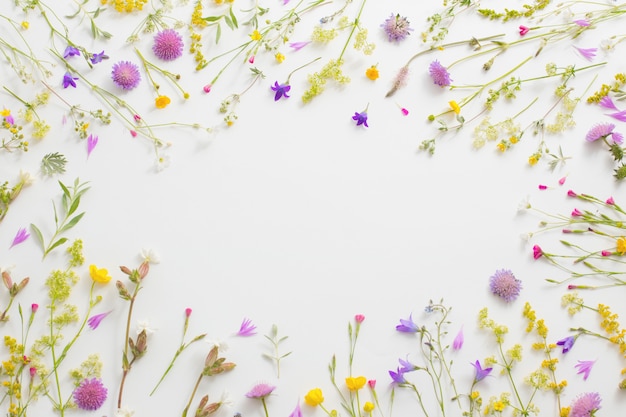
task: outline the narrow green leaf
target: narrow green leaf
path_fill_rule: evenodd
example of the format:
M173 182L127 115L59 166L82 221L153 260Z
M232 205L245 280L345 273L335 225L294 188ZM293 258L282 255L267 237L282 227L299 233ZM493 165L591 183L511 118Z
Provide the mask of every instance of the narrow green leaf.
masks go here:
M66 217L68 217L72 215L76 210L78 207L80 203L80 197L77 197L72 203L68 211L67 212Z
M30 225L32 230L33 231L38 242L41 244L43 250L44 245L44 241L43 236L39 228L35 226L35 225L31 223Z
M60 181L58 181L59 184L63 191L64 195L68 196L67 197L67 198L71 198L71 195L68 188Z
M226 16L224 16L224 19L226 23L231 30L233 30L235 29L235 25L233 23L230 17Z
M210 22L215 22L221 19L224 16L209 16L201 19Z
M59 239L51 245L50 246L46 251L46 254L50 252L55 248L65 243L68 239L64 237Z
M65 225L59 230L59 234L70 229L76 225L81 219L84 216L85 212L83 212L73 218Z
M219 41L221 37L221 26L218 22L216 33L216 39L215 43L217 44Z
M53 201L53 207L54 215L55 225L58 226L58 218L56 206Z
M98 36L98 33L97 28L94 21L92 19L91 22L91 28L92 36L95 40Z
M238 22L236 16L234 15L232 7L231 7L229 11L232 22L236 29L237 27L238 29Z

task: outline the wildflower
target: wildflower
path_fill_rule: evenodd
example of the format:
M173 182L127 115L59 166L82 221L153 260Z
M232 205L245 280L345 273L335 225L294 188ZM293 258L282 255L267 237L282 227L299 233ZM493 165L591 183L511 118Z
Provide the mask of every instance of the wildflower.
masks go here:
M315 389L311 389L305 396L304 399L306 404L310 406L314 407L323 403L324 399L322 391L320 388L313 388Z
M605 257L613 255L612 254L612 252L607 250L602 250L601 253L601 255Z
M171 99L167 96L166 96L160 95L162 96L158 96L155 100L155 105L158 109L162 109L166 107L169 103L170 105Z
M570 336L556 342L557 346L562 346L562 353L564 354L570 351L573 346L575 341L576 341L576 336Z
M568 177L563 177L559 179L559 182L558 180L559 185L563 185L565 182L567 178Z
M72 87L76 88L76 85L75 80L77 80L80 78L74 77L68 72L66 72L63 77L63 79L62 83L64 88L66 88L71 85Z
M203 87L203 91L208 94L211 90L212 85L210 84L208 84Z
M543 252L539 245L534 245L533 248L533 258L535 259L539 259L543 254Z
M160 258L158 254L154 250L150 249L142 248L140 252L140 255L143 261L148 263L151 264L156 264L160 263Z
M357 122L357 126L362 125L366 126L364 127L369 127L367 123L368 116L366 111L364 111L360 113L359 112L355 112L354 116L351 118Z
M430 63L429 72L434 84L438 85L442 87L449 86L451 83L450 75L447 69L436 60Z
M361 389L365 385L367 381L365 377L361 376L357 377L347 377L345 380L347 388L351 391L357 391Z
M599 139L607 139L610 135L614 143L622 144L623 138L622 133L614 132L615 125L611 123L600 123L592 127L588 132L586 136L586 141L593 142Z
M295 50L296 51L297 51L308 45L312 41L304 41L302 42L295 42L289 43L289 46Z
M478 360L477 359L475 363L471 365L475 366L476 372L476 374L474 379L476 383L477 382L480 381L490 374L493 368L491 367L483 369Z
M601 106L608 109L617 110L615 111L619 110L615 104L613 102L611 98L607 95L608 96L605 96L597 103Z
M166 61L172 61L182 56L183 48L184 45L181 37L179 33L173 29L166 29L154 35L154 43L152 49L155 55L160 59Z
M520 36L523 36L527 34L530 30L530 28L526 26L522 25L520 25L519 28L519 32Z
M404 377L404 371L398 367L396 372L389 370L388 372L394 383L402 384L407 383L406 379Z
M261 33L257 30L256 29L249 35L251 39L255 41L259 41L262 37Z
M586 59L590 61L592 61L594 57L595 57L597 52L597 48L582 48L574 46L575 49Z
M365 319L365 316L361 314L358 314L354 317L357 324L361 324Z
M271 394L276 387L265 383L259 383L252 388L249 392L244 395L249 398L254 398L263 399Z
M115 417L132 417L134 414L134 410L132 410L126 407L122 407L124 408L118 408L115 413Z
M461 109L457 102L453 100L448 103L450 107L454 112L456 114L460 114Z
M622 237L623 238L618 238L616 242L616 251L621 254L619 255L624 255L626 252L626 239Z
M67 59L69 57L76 56L80 56L80 52L77 48L70 45L68 45L65 50L63 56L64 59Z
M459 350L463 347L464 339L463 328L461 328L457 334L453 342L452 347L455 350Z
M285 59L285 55L279 52L275 54L275 59L278 63L282 63Z
M137 66L133 63L128 61L121 61L113 65L112 74L112 78L115 84L123 89L128 90L134 89L138 85L141 80L140 73Z
M94 282L99 283L105 284L109 282L111 280L111 276L109 276L108 271L106 268L99 269L94 265L93 264L89 266L89 272L91 277Z
M606 204L610 205L614 205L615 203L614 199L612 198L614 197L610 197L606 200Z
M420 330L417 324L413 322L411 314L408 320L402 319L400 319L400 325L396 325L396 330L400 332L411 333L416 333Z
M39 305L35 303L31 304L31 311L33 314L37 312L39 307Z
M88 319L87 323L89 327L93 330L95 330L100 324L103 319L109 315L112 311L108 311L110 312L101 313L94 316Z
M516 278L510 270L501 269L503 270L497 270L494 275L490 279L490 288L493 293L508 302L514 301L519 295L521 288L521 281Z
M600 409L601 398L598 392L594 392L592 393L585 393L578 396L573 402L570 410L569 417L593 417L596 411Z
M275 80L274 86L271 86L271 90L275 92L275 95L274 100L277 101L281 99L283 97L287 98L291 97L286 93L290 91L291 87L289 84L280 84L276 81Z
M30 237L30 235L26 230L25 228L20 228L16 234L14 238L10 247L11 248L23 242Z
M83 410L98 410L103 404L107 397L107 390L104 386L99 378L84 379L79 386L74 391L73 395L74 401L79 408Z
M622 110L614 113L606 114L609 116L620 121L625 122L626 122L626 110Z
M239 330L237 333L238 336L251 336L256 334L255 329L256 331L256 326L252 324L251 320L246 318L244 318L242 322Z
M376 380L368 380L367 382L369 387L373 390L375 389L376 384Z
M580 27L586 27L590 26L590 24L588 20L586 19L580 19L572 21Z
M395 15L391 14L391 16L385 20L381 26L387 35L389 40L398 42L404 40L410 33L413 29L409 27L410 24L406 17L402 17L398 14Z
M363 407L363 410L367 413L369 413L374 410L375 407L374 404L368 401L367 403L366 401Z
M289 417L302 417L302 414L300 406L298 402L294 410L290 413Z
M400 109L402 114L405 116L407 116L409 114L409 110L405 108L402 108Z
M255 57L256 56L252 55L248 58L248 62L251 64L253 64L255 60Z
M94 53L90 58L91 63L93 64L97 64L101 62L101 61L109 58L108 56L104 54L104 51L99 52L101 53Z
M581 361L579 360L577 364L576 363L575 368L577 368L577 374L583 374L583 380L587 380L591 371L595 361Z
M366 77L371 80L373 81L379 78L379 72L376 65L373 65L367 69L365 73Z
M93 136L95 135L90 134L87 139L87 146L88 158L89 156L96 146L98 142L98 136Z

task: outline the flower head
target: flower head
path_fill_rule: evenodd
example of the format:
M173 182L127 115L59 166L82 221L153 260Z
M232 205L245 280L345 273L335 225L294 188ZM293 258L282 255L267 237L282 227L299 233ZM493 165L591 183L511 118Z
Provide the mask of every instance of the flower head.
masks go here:
M575 341L576 341L576 336L569 336L556 342L557 346L562 346L562 353L564 354L570 351L573 346Z
M533 258L535 259L539 259L542 255L543 257L543 252L540 246L538 245L534 245L533 248Z
M165 108L165 107L171 103L171 99L167 96L161 95L155 99L155 104L156 108L161 109Z
M115 84L122 88L122 89L129 90L133 89L138 86L138 85L141 80L141 76L138 67L134 63L127 61L121 61L113 65L112 74L112 78Z
M389 370L388 372L394 383L401 384L407 383L406 379L404 377L404 370L398 367L396 371Z
M103 404L107 397L107 388L104 386L99 378L84 379L79 386L74 390L73 397L76 404L81 410L98 410Z
M69 57L76 56L80 56L80 52L77 48L70 45L68 45L65 50L64 53L63 58L66 59Z
M530 28L526 26L522 25L520 25L519 28L519 32L520 36L523 36L527 34L530 30Z
M10 247L11 248L23 242L30 237L30 235L26 230L25 228L20 228L16 234L14 238Z
M580 395L576 398L572 404L570 411L569 417L593 417L595 412L600 409L601 398L598 392L591 393L585 393Z
M357 122L357 126L362 125L366 126L364 127L369 127L367 123L368 116L366 111L364 111L360 113L359 112L355 112L354 116L351 118Z
M476 362L472 364L475 368L476 370L475 380L476 382L480 381L490 374L493 368L491 367L483 369L478 360L476 360Z
M249 398L254 398L263 399L271 394L276 387L265 383L259 383L252 388L249 392L244 395Z
M376 65L373 65L367 69L365 73L367 78L373 81L379 78L379 70L378 70Z
M419 327L412 319L412 315L410 315L408 320L402 319L400 319L400 324L396 326L396 330L400 332L411 333L416 333L419 331Z
M367 381L365 377L364 376L360 376L358 377L347 377L345 380L347 388L351 391L357 391L361 389L365 385Z
M323 403L324 399L322 391L320 388L315 388L311 390L304 396L304 400L307 405L314 407Z
M255 329L256 331L256 326L252 324L251 320L246 318L244 318L242 322L239 330L236 334L239 336L251 336L256 334Z
M179 33L173 29L166 29L154 35L154 43L152 49L155 55L160 59L166 61L172 61L182 56L183 48L184 45L181 37Z
M101 62L103 60L105 60L109 58L108 56L104 54L104 51L99 52L101 53L94 53L90 58L91 63L93 64L97 64Z
M514 301L519 295L521 288L521 281L516 278L510 270L501 269L503 270L497 270L494 275L490 279L490 288L493 293L508 302Z
M76 80L80 79L76 77L73 77L71 73L67 72L63 75L63 79L62 83L64 88L66 88L69 86L76 88L76 84L75 80Z
M614 143L622 143L623 139L623 135L615 131L614 133L615 125L611 123L600 123L592 127L588 132L586 136L586 141L593 142L599 139L607 139L610 135Z
M287 94L290 91L291 87L289 84L280 84L276 81L275 80L274 86L271 86L271 90L275 92L275 95L274 100L277 101L281 99L283 97L287 98L291 97Z
M109 282L111 280L111 276L108 274L108 270L104 268L99 269L94 265L93 264L89 266L89 272L91 277L94 282L99 283L105 284Z
M577 374L583 374L583 379L586 380L589 376L593 366L595 363L595 361L581 361L579 360L575 367L577 370Z
M95 330L100 324L103 319L109 315L112 311L108 311L108 312L98 314L88 319L87 323L89 327L93 330Z
M398 14L395 15L391 14L391 16L385 20L381 26L387 35L389 40L398 42L405 39L410 33L413 29L409 27L410 24L406 17L403 17Z
M447 69L437 60L430 63L429 72L434 84L438 85L442 87L449 86L451 83L450 75Z

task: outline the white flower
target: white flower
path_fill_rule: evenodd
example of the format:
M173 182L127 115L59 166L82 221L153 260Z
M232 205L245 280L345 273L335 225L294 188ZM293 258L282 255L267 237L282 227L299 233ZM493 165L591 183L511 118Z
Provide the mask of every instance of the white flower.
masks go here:
M222 353L228 350L229 347L227 343L221 340L214 339L216 340L207 340L207 342L211 348L216 347L217 347L219 352Z
M134 411L126 407L124 407L116 410L115 416L118 417L131 417L134 415Z
M524 233L520 234L520 237L523 241L528 242L529 242L533 235L533 234L529 232L530 233Z
M155 331L159 329L155 327L151 327L149 321L147 320L139 320L137 323L137 334L139 334L143 331L145 330L147 336L148 335L149 335L155 332Z
M11 273L16 266L15 264L11 264L13 265L4 266L0 266L0 274L4 272L11 274Z
M162 154L158 157L157 162L157 171L161 171L168 167L170 164L170 159L169 155Z
M218 401L221 405L222 406L228 407L232 407L233 405L232 397L231 397L229 392L225 390L224 390L221 395L220 400Z
M531 205L529 201L529 196L527 195L518 205L518 209L517 207L518 212L524 211L530 209L531 207Z
M25 187L30 185L34 183L35 179L29 172L24 171L20 170L20 181L23 185Z
M152 264L156 264L160 263L160 259L159 255L154 251L155 250L142 248L140 254L140 255L144 261L149 263Z

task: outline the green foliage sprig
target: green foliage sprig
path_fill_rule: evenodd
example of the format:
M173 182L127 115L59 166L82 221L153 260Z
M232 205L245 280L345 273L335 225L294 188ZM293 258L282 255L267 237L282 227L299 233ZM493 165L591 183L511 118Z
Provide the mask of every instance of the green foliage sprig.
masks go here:
M278 328L276 324L273 324L269 334L263 336L270 342L272 348L271 353L263 353L263 356L273 361L276 366L277 378L281 377L280 376L280 364L281 360L288 356L292 353L291 351L283 354L281 354L279 348L281 343L282 343L289 337L287 336L278 337Z

